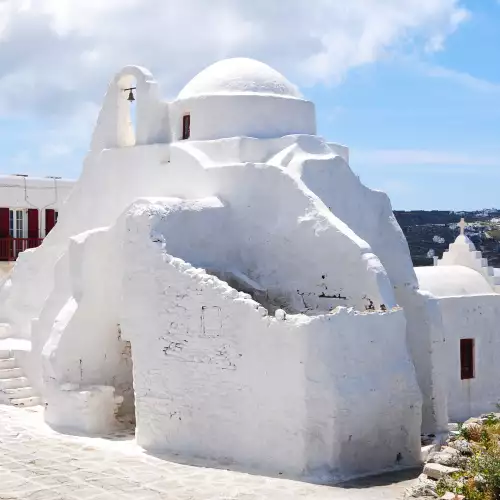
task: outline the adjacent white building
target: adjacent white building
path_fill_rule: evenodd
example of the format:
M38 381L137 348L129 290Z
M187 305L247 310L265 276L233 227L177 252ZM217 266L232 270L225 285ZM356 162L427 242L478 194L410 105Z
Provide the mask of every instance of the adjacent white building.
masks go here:
M0 309L3 337L21 342L25 348L14 350L19 369L46 406L45 420L55 428L92 433L106 432L116 424L116 418L135 417L137 442L147 450L216 462L227 467L300 478L327 481L414 465L420 461L420 433L446 431L449 416L492 407L495 390L481 378L470 409L459 408L463 397L459 350L462 337L471 338L467 312L458 331L451 322L484 298L483 320L473 334L479 342L491 342L491 353L497 348L495 305L500 297L486 277L459 258L427 275L413 269L406 240L395 219L387 195L364 187L349 166L349 149L316 136L315 109L285 77L266 65L249 59L229 59L207 68L187 84L172 103L161 100L157 83L146 69L126 66L109 85L80 178L60 213L59 222L39 248L22 253L11 276L0 289ZM0 389L10 387L7 398L24 405L37 401L15 393L22 384L0 370ZM431 273L447 273L459 301L438 287L441 279ZM135 113L131 113L131 93L135 98Z
M427 291L435 298L437 305L439 327L431 345L438 372L436 376L441 377L446 384L448 415L451 421L463 421L471 416L495 410L500 398L498 383L499 370L497 360L500 355L500 333L497 328L500 323L500 270L490 267L471 241L465 234L465 223L463 218L460 223L460 234L434 267L425 267L415 268L420 288Z
M11 263L16 260L19 253L29 248L34 248L40 245L43 239L51 230L57 221L60 206L68 196L74 184L74 181L54 177L48 178L39 178L22 175L0 175L0 271L3 275L12 267Z

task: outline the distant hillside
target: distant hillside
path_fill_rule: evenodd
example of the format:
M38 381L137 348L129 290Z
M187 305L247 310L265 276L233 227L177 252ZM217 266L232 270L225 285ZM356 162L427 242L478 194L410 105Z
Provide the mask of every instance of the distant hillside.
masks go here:
M433 264L432 255L440 257L459 233L457 224L463 216L467 224L466 234L473 242L478 250L481 250L491 266L500 268L500 210L494 209L466 212L432 211L393 211L408 241L414 266L427 266Z

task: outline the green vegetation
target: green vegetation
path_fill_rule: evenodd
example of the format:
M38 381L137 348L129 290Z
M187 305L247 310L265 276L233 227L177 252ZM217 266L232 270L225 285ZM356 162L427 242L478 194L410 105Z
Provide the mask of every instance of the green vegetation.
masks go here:
M478 423L470 423L461 427L458 439L466 440L470 445L471 455L465 459L462 469L450 477L443 478L438 482L437 493L441 495L448 491L465 496L466 500L500 500L500 418L494 414L489 414Z

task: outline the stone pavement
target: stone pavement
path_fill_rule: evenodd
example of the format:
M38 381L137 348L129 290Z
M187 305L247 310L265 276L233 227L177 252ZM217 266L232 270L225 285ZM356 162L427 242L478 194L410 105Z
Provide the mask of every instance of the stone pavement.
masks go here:
M122 432L106 438L79 437L56 433L44 424L41 407L23 409L0 405L0 500L157 500L288 500L304 498L315 500L395 500L401 498L402 494L419 472L401 473L353 482L342 487L321 486L287 480L187 465L164 460L145 454L135 443L132 433Z

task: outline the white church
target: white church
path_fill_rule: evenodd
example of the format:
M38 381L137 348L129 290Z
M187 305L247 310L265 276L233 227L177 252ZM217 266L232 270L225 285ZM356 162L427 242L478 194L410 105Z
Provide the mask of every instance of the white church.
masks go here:
M46 422L57 430L91 434L107 433L125 419L135 422L137 443L147 451L220 464L228 468L314 481L332 481L415 465L420 461L421 433L446 433L448 423L494 409L500 398L500 332L500 275L488 265L462 231L435 267L413 269L407 243L385 193L367 189L349 167L349 149L317 136L314 104L304 99L297 88L268 65L249 59L227 59L208 67L187 84L172 103L161 99L155 78L143 67L125 67L109 85L80 178L60 211L59 221L40 247L21 253L10 277L0 289L0 397L3 402L23 406L42 402ZM130 116L135 99L135 128Z

